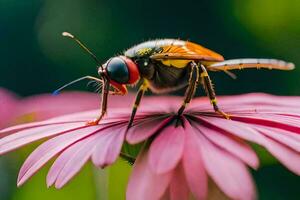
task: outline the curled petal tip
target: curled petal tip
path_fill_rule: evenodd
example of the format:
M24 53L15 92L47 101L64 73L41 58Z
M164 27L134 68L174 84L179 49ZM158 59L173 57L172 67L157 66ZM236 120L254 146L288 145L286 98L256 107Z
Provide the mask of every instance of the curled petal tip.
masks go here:
M62 186L55 186L55 189L59 189L58 190L62 188Z
M53 184L53 182L48 182L48 181L47 179L46 183L48 190Z
M64 183L55 183L55 187L56 189L60 189L66 184Z
M18 188L22 186L23 184L23 182L19 181L18 180L17 185Z

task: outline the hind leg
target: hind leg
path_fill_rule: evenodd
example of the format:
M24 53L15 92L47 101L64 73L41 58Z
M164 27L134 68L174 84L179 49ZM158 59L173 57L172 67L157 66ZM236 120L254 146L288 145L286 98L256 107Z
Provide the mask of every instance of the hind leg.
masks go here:
M203 86L206 92L208 97L209 97L210 101L213 106L214 110L225 118L228 119L230 119L230 116L219 109L218 104L217 106L217 101L215 93L211 80L205 67L201 64L198 66L200 66L201 72L200 76L202 81Z

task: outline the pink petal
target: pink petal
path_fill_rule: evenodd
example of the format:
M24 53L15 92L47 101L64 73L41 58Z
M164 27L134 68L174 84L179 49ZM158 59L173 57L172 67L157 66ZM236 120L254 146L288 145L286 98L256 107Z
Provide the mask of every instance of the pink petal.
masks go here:
M72 156L75 156L79 148L80 149L83 145L84 147L85 140L81 140L71 146L61 153L55 161L51 167L47 175L47 187L49 187L53 185L57 179L61 171L69 160L72 159Z
M221 148L222 148L226 151L235 156L252 167L252 168L257 169L259 165L259 161L257 156L255 152L245 143L241 140L239 140L239 141L235 139L230 135L226 135L225 133L221 133L216 131L212 129L207 128L199 124L194 123L193 127L195 127L212 142Z
M36 122L22 124L10 127L0 130L0 138L7 135L21 131L27 129L35 128L43 126L54 125L61 125L71 123L75 123L86 122L95 118L99 114L99 110L95 110L93 111L88 111L76 113L69 114L58 117L52 118L47 120ZM105 118L100 122L106 123L110 122L113 120L108 120Z
M27 129L36 128L44 126L53 125L59 125L69 123L75 123L79 121L69 122L63 122L65 121L57 122L55 123L47 120L47 121L38 122L34 122L30 123L22 124L10 127L0 130L0 139L6 136L11 134L15 134L17 132Z
M255 128L262 133L268 137L274 140L291 148L299 153L300 153L300 142L299 138L297 139L294 137L292 136L300 136L296 134L291 132L280 129L270 128L271 127L267 128L261 127L256 126Z
M290 125L290 126L295 128L296 129L300 129L300 118L297 116L293 115L289 116L290 115L285 115L269 113L258 113L260 114L255 114L243 115L241 116L247 117L254 118L252 117L259 119L265 120L272 121L276 123L280 126L285 125Z
M174 169L180 160L182 156L184 147L185 134L184 130L181 126L175 127L175 124L172 124L165 128L164 128L154 140L151 145L149 151L149 163L150 167L153 171L154 172L158 174L162 174Z
M275 157L284 165L291 171L298 175L300 175L300 153L293 150L281 144L270 139L265 139L264 142L263 146Z
M232 120L222 119L224 118L207 117L201 116L202 117L197 117L203 125L211 129L214 129L219 132L222 133L224 132L228 134L231 134L238 137L258 144L263 144L264 137L257 131L250 126L249 125L248 127L246 123L237 122Z
M44 94L33 96L26 98L22 99L19 103L18 110L18 115L23 115L29 113L34 113L36 117L36 120L42 120L61 115L65 114L70 113L78 112L95 109L94 114L90 112L87 117L89 118L83 121L90 120L95 117L99 114L99 103L100 99L99 95L94 93L80 92L64 92L57 96L53 96L49 94ZM130 107L134 96L130 94L123 97L117 96L111 96L108 103L108 109L113 108L126 107ZM72 114L67 117L67 121L74 118L69 118L74 114ZM81 120L83 117L81 114Z
M245 123L237 122L231 120L210 118L210 120L209 120L205 117L201 117L201 119L214 125L222 130L224 130L229 133L239 137L253 142L263 146L264 147L289 169L295 173L300 175L300 154L286 147L285 146L265 137L264 135L260 133L250 126L251 125L247 126L246 125Z
M288 111L293 113L297 112L298 114L300 110L299 107L299 97L290 97L276 96L264 94L253 93L251 94L247 94L231 96L222 96L218 97L219 103L220 108L221 108L227 112L234 110L238 110L243 111L250 108L252 113L258 110L267 108L271 111L279 111L282 113ZM192 104L187 108L197 112L205 110L213 111L210 106L208 100L204 98L194 98Z
M164 195L158 200L170 200L171 198L169 192L170 194L169 189L169 188L165 191Z
M159 174L159 175L153 173L149 168L147 160L148 160L148 156L146 152L142 152L138 157L133 167L132 173L129 179L128 186L127 185L126 199L129 200L155 200L161 198L164 194L169 184L170 180L172 176L172 173Z
M101 135L95 139L97 142L94 153L93 152L92 159L93 163L97 166L102 167L102 168L115 162L119 155L124 141L125 135L127 129L127 125L123 125L119 126L114 126L105 130L100 133Z
M94 109L98 107L100 98L98 94L87 92L64 92L59 95L55 96L48 94L41 94L25 98L20 101L18 109L18 115L25 115L29 113L34 113L36 120L44 120L53 117L69 113L79 112L82 111Z
M299 105L299 97L285 96L277 96L268 94L260 93L250 93L246 94L230 96L222 96L218 98L220 103L223 104L229 104L234 105L239 104L237 105L244 104L268 104L275 105L279 104L284 105Z
M188 200L189 198L189 189L187 183L181 163L174 169L172 181L171 179L169 189L170 187L170 194L171 200Z
M300 134L296 134L293 132L280 129L274 128L267 127L269 128L267 129L270 129L277 133L278 134L283 135L293 140L295 140L295 142L300 142Z
M131 127L129 129L126 135L126 140L131 144L136 144L141 142L152 136L154 134L159 130L161 129L171 120L170 117L169 117L165 119L165 117L158 117L160 118L148 119L147 119L139 123L135 124Z
M16 149L20 147L38 140L49 137L61 134L75 130L82 128L84 128L86 123L70 123L68 124L61 124L57 125L57 124L28 129L23 130L16 133L3 138L0 141L0 155Z
M36 172L47 162L53 157L66 148L70 145L79 140L100 130L99 126L92 126L84 129L76 130L56 137L45 142L36 149L30 155L26 160L20 170L18 178L18 186L22 185L26 180L27 180Z
M275 127L273 128L278 128L290 131L297 133L300 133L300 124L298 123L293 123L291 126L290 123L288 121L283 119L279 116L280 117L273 116L269 118L264 117L238 116L233 116L232 119L233 120L239 121L251 124L256 124L266 126Z
M47 177L47 186L49 187L55 183L56 188L61 188L71 179L78 173L83 166L88 160L90 158L96 144L97 144L95 138L99 137L100 133L98 133L91 136L84 140L79 141L64 151L56 160L49 171Z
M187 182L188 185L190 190L193 194L197 200L206 199L207 191L207 184L208 180L206 175L202 158L200 146L198 145L196 136L191 126L187 120L186 120L184 124L186 133L185 145L184 149L183 160L182 159L185 174Z
M201 134L197 134L198 138L198 145L200 145L203 159L206 169L208 173L219 187L221 188L224 193L233 199L239 199L243 200L248 199L250 200L255 199L256 194L254 184L252 180L251 176L246 167L242 162L214 145L205 138Z

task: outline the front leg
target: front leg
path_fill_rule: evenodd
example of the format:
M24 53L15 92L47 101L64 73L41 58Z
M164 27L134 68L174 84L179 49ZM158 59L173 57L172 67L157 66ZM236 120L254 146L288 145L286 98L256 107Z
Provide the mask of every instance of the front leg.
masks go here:
M148 84L147 80L144 79L144 81L142 85L140 87L137 93L134 105L133 106L132 112L129 123L128 124L128 128L130 128L131 127L134 120L135 114L136 116L137 109L140 104L142 98L144 94L147 90L148 88Z
M181 115L186 107L189 102L190 104L190 102L194 95L197 87L197 84L199 80L199 69L196 63L192 62L191 64L192 66L191 70L190 75L188 86L185 93L185 97L181 107L180 107L178 111L178 115Z
M203 86L210 100L211 104L212 104L215 111L216 112L223 116L224 118L229 119L230 119L229 115L220 110L217 104L217 101L215 93L211 80L205 67L201 64L200 63L201 72L200 76L201 76Z
M97 117L97 118L93 120L88 122L87 125L98 125L100 121L104 116L106 114L107 108L107 103L109 91L110 84L108 80L104 79L104 84L102 92L102 96L101 109L99 117Z

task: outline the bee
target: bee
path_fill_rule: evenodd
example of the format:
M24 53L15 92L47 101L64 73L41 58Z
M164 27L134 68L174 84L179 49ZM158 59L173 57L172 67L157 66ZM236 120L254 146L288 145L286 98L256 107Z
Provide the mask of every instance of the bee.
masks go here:
M224 60L223 56L198 44L192 42L175 39L162 39L147 41L132 47L125 51L123 55L112 57L103 64L98 59L80 40L73 35L67 32L63 32L63 36L69 37L75 41L95 60L98 65L98 73L100 78L89 76L82 77L67 84L55 91L57 93L67 86L84 79L90 79L103 84L102 93L101 111L99 117L92 121L88 122L89 125L95 125L99 123L107 111L108 94L119 95L123 95L127 94L127 86L136 84L138 81L142 81L136 96L128 126L131 127L136 113L144 94L148 89L154 93L168 93L186 87L185 95L181 106L178 110L178 115L181 115L186 107L192 99L199 84L202 84L212 105L214 110L226 119L231 118L218 107L216 96L208 71L222 71L231 76L235 75L228 70L251 68L262 68L284 70L290 70L294 69L294 64L280 60L272 59L260 59L254 58L240 59Z

